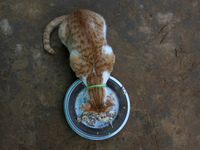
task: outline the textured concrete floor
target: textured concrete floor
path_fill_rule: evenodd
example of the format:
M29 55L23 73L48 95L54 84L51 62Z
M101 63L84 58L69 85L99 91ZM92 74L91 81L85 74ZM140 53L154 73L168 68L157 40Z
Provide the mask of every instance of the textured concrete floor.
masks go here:
M44 1L38 0L0 0L0 109L0 150L51 150L85 150L115 150L119 149L148 150L200 150L200 144L200 43L200 1L196 0L176 0L178 1L162 0L157 1L149 0L103 0L99 1L89 0L48 0ZM56 55L53 56L44 51L42 44L42 37L43 31L48 22L60 15L67 14L80 8L86 8L102 14L107 22L107 38L109 45L111 45L116 55L116 62L112 75L124 84L129 94L131 102L131 111L129 120L123 130L115 136L107 140L101 141L90 141L79 136L70 128L65 119L63 111L63 101L65 93L69 87L76 79L76 78L69 65L69 54L58 38L56 29L52 36L52 46L56 51Z

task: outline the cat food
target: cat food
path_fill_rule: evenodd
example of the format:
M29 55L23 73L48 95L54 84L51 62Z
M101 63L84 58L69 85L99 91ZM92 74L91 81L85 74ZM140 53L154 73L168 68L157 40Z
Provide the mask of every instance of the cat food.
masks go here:
M101 124L97 127L102 128L100 127L111 125L111 127L113 127L112 125L112 121L116 118L117 114L117 110L112 110L111 106L110 108L107 112L103 113L89 112L84 112L80 115L77 115L77 121L80 122L85 122L86 124L90 126L94 126L94 124L98 121L99 123L99 121L104 123L105 124ZM107 96L108 100L112 103L115 103L116 101L113 96L115 95L113 94L111 94ZM82 103L79 107L79 109L83 111L86 106L86 103Z

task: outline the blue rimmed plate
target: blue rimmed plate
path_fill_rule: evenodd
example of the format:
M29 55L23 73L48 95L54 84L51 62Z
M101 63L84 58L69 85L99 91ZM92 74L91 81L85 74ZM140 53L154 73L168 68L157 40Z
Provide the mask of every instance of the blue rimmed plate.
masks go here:
M82 110L79 109L79 105L83 103L84 99L87 95L87 91L85 86L81 80L79 79L77 80L71 85L66 94L64 102L64 111L66 119L71 128L78 134L83 137L88 139L95 140L103 140L111 137L118 133L125 125L128 119L130 112L130 103L128 94L125 89L123 85L116 79L114 77L110 77L108 81L107 82L107 87L106 87L109 94L114 94L115 104L116 105L112 107L112 111L113 111L117 112L117 116L112 121L112 125L104 125L103 123L99 122L98 122L92 126L89 125L83 122L78 122L77 120L77 116L81 114Z

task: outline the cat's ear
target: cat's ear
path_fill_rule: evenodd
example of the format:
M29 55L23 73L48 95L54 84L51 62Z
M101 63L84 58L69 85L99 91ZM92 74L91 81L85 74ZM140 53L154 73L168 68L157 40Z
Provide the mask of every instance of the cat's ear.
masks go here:
M84 112L88 112L91 111L91 107L92 108L90 103L87 103L85 109L84 107Z

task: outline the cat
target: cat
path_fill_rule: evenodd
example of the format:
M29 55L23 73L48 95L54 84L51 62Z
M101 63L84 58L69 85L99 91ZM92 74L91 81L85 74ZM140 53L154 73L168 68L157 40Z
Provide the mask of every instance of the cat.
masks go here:
M56 18L48 24L44 32L43 39L44 49L51 54L55 54L55 51L51 48L50 43L50 35L55 27L59 26L58 34L61 41L68 49L70 53L70 65L72 69L75 73L78 78L80 78L87 87L93 85L106 84L113 69L115 61L115 56L111 47L107 45L106 34L106 25L105 21L102 16L92 11L88 10L78 10L68 15L64 15ZM93 87L88 89L88 95L89 99L83 112L87 112L91 111L99 113L107 111L109 107L115 105L107 99L107 92L106 87Z

